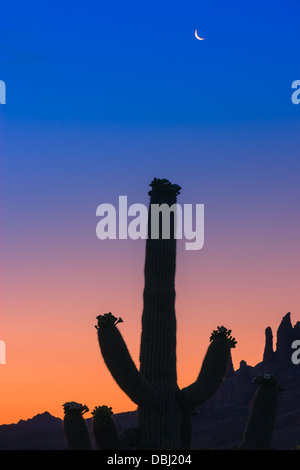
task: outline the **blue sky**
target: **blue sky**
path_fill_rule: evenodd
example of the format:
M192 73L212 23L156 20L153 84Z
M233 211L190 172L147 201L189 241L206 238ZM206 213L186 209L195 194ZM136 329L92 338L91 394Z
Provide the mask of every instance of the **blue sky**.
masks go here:
M7 104L1 107L3 215L7 224L6 235L11 239L21 218L23 229L32 238L32 230L38 233L38 221L43 219L46 226L53 227L71 211L74 215L80 206L80 217L93 217L98 203L116 201L120 193L140 199L153 176L170 178L184 187L183 196L201 203L206 199L217 206L225 199L241 216L244 202L251 214L256 210L252 197L276 216L277 207L282 206L282 213L294 214L297 197L299 171L298 140L300 107L291 104L292 82L299 78L300 1L211 1L140 2L134 1L65 1L18 1L6 2L1 6L0 51L0 79L5 81L7 89ZM195 29L206 40L198 41L194 36ZM22 203L23 209L17 219L14 215Z
M189 125L210 123L219 126L229 123L246 123L250 121L270 122L298 119L298 110L290 106L291 82L297 78L299 69L299 56L296 49L300 39L299 23L300 1L241 1L165 1L161 2L113 1L66 1L58 2L19 1L5 2L1 7L1 77L7 84L7 99L10 105L4 112L10 118L47 122L132 125ZM195 29L206 39L202 42L195 39Z

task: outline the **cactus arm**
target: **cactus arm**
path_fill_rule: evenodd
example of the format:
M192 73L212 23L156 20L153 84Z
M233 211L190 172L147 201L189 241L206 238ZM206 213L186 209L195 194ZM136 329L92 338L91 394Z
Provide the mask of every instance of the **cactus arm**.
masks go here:
M191 408L199 406L206 402L210 398L211 398L221 385L226 373L230 357L230 349L235 346L236 342L235 339L230 336L231 331L223 327L218 327L218 329L213 331L210 340L211 342L205 355L201 369L197 379L194 383L185 388L180 391L180 400L183 401L185 406Z
M159 404L159 399L157 391L142 376L136 367L132 359L125 343L116 325L117 323L123 321L119 318L119 320L110 313L97 316L98 324L96 327L98 331L98 338L99 344L103 358L109 370L117 383L133 402L140 406L151 407L155 406Z
M69 450L92 450L92 446L89 432L87 426L86 422L82 415L88 411L88 407L75 402L68 402L63 405L64 411L64 417L63 421L64 431L66 442Z
M259 386L254 397L248 422L246 427L241 445L239 450L266 450L270 449L273 434L277 415L279 398L279 394L282 389L277 383L275 377L271 374L266 374L263 376L261 375L255 378L253 382Z

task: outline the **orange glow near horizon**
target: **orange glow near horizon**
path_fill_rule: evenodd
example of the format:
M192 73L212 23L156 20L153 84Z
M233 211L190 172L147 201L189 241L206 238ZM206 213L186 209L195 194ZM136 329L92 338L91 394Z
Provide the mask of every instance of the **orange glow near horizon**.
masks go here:
M6 272L2 309L6 314L2 321L7 351L7 363L1 366L1 397L0 408L1 424L7 424L32 417L36 414L46 411L58 417L63 417L62 404L67 401L77 401L86 404L92 410L96 405L107 404L116 413L134 410L137 406L132 403L113 380L101 356L94 327L97 315L109 311L121 316L125 322L118 325L134 361L138 367L141 326L143 279L143 244L138 245L134 263L130 243L127 252L123 253L123 263L118 263L118 254L111 244L99 266L91 250L83 254L80 260L66 254L61 261L61 269L57 272L56 259L43 259L43 276L40 261L34 261L27 272L25 260L19 265L18 276L14 273L15 283L10 282L10 272ZM291 285L291 279L298 277L291 272L284 287L286 295L282 296L279 287L284 278L269 272L264 285L256 277L255 265L249 257L245 268L245 259L234 263L215 260L215 267L209 266L211 259L206 259L205 251L191 257L189 253L179 250L176 281L177 347L178 384L181 388L196 380L208 344L211 331L217 326L222 324L231 329L238 342L236 349L232 350L234 368L238 369L240 360L245 359L249 365L254 365L262 359L264 344L264 329L270 325L274 335L282 317L288 311L292 311L292 321L296 321L297 305L288 304L288 299L295 297L296 285ZM13 285L18 285L17 296ZM200 259L203 266L199 270Z

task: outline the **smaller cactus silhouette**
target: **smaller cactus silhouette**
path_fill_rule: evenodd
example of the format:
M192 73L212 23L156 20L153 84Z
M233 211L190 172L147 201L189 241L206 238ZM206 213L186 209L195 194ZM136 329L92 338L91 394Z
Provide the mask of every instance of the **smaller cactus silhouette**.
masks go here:
M93 419L93 432L97 446L98 446L99 450L120 450L120 442L118 433L115 422L112 418L113 411L111 407L103 406L98 406L92 411Z
M279 399L279 394L283 389L278 384L273 374L261 374L253 379L253 383L258 385L259 387L254 397L247 425L244 434L240 448L240 450L266 450L270 449L273 434L277 415Z
M83 418L83 414L90 410L86 405L75 402L68 402L63 405L64 411L64 418L63 423L64 427L65 437L69 450L92 450L92 446L90 436L85 419Z
M136 448L137 444L137 433L136 428L129 428L120 433L118 431L114 421L112 407L103 406L96 406L92 412L92 428L94 439L99 450L126 450ZM86 421L82 416L90 409L85 405L73 401L63 404L64 412L65 413L63 423L66 443L69 450L93 450L92 440L88 428Z
M135 428L125 430L121 433L118 432L113 416L112 407L108 407L104 405L102 406L96 406L92 412L93 418L93 432L95 440L99 450L127 450L136 446L137 442L137 437Z

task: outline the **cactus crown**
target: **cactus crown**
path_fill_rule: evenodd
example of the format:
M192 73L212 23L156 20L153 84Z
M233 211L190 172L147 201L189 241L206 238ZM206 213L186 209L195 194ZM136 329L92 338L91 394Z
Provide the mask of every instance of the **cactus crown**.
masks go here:
M226 327L223 326L219 327L218 325L217 330L213 330L213 331L210 338L210 342L214 340L216 338L222 336L227 337L230 342L230 346L231 348L235 348L235 346L237 343L237 342L234 337L231 336L231 334L232 330L226 328Z
M274 375L272 374L259 374L258 376L253 379L253 383L259 385L272 385L277 383L277 380L276 380Z
M103 315L96 316L98 323L95 327L96 329L100 329L99 328L111 325L115 325L118 323L123 322L122 318L120 317L118 318L111 314L113 313L110 312Z
M65 402L67 403L63 404L64 412L66 414L72 412L78 412L82 414L83 414L89 411L89 408L85 405L72 401L73 402Z
M274 385L272 386L277 385L279 392L284 391L284 388L281 387L275 377L274 374L264 373L266 374L260 374L253 379L252 382L257 385L265 385L269 386Z
M148 191L148 195L152 196L153 191L162 191L175 193L176 197L180 192L181 188L180 186L176 184L172 184L169 180L165 179L160 179L154 178L154 180L148 185L152 187L152 190Z
M107 424L110 418L113 414L112 409L112 407L108 407L104 405L102 406L96 406L92 412L93 417L94 421L97 425L104 426Z

